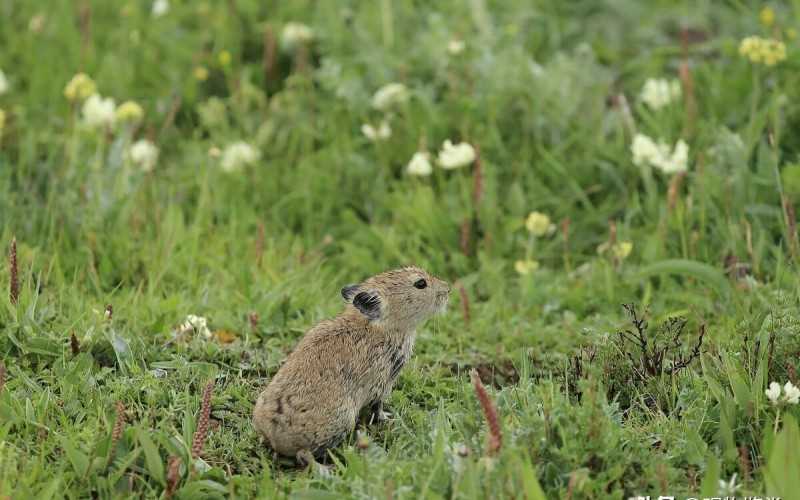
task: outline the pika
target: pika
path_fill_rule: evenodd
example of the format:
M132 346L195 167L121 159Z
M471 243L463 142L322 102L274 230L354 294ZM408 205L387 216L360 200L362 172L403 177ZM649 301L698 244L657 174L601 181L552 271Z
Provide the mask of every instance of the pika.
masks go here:
M371 421L384 421L388 415L383 411L383 403L389 395L399 373L411 354L417 326L433 315L445 311L449 298L450 287L448 283L431 275L422 269L412 266L389 271L374 276L359 284L345 286L340 292L346 303L344 311L334 318L320 322L306 333L256 401L253 418L255 429L264 436L274 451L282 455L295 458L301 464L324 458L328 449L337 446L354 429L361 410L368 409Z

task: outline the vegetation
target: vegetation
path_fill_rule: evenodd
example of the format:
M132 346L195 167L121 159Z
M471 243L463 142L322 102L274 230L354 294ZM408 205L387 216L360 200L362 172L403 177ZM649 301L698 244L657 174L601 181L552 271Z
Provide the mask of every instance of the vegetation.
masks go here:
M0 498L378 497L383 498L625 498L636 496L800 495L800 379L800 253L796 212L800 198L800 55L800 3L474 0L418 1L72 1L31 2L0 0L0 243L7 259L0 269ZM307 327L341 310L341 286L407 262L417 264L454 284L449 311L419 330L415 351L388 403L394 420L362 428L332 453L330 474L275 457L259 440L250 422L254 399Z

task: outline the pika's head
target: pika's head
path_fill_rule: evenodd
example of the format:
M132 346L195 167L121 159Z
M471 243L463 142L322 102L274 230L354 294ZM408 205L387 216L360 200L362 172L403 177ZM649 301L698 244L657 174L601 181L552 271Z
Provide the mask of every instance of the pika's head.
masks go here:
M421 268L410 266L385 272L374 276L359 284L345 286L341 291L343 298L370 321L385 324L412 327L437 313L444 311L448 303L450 288L448 283L431 275Z

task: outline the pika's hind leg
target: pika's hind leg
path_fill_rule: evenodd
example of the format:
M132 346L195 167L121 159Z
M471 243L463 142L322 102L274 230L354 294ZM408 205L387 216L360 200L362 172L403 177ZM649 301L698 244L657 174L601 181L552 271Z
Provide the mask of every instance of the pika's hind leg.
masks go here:
M310 467L322 476L326 477L332 474L333 465L324 465L318 462L314 454L307 450L304 449L297 452L295 457L298 464L304 468L308 468Z
M328 450L339 446L355 428L357 414L351 401L350 402L339 407L331 408L319 408L317 412L319 417L325 415L325 419L319 419L310 426L303 426L302 444L294 449L299 450L296 454L297 461L302 464L308 464L311 456L315 462L328 462ZM309 427L316 430L309 432L304 431Z
M377 400L370 405L368 418L367 422L370 426L375 423L379 424L385 422L391 418L392 414L388 412L384 411L383 400Z

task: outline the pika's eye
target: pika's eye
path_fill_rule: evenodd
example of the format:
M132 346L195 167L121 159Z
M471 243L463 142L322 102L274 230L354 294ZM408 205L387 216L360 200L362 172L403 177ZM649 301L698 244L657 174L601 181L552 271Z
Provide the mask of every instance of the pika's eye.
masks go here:
M423 289L427 287L427 283L425 279L420 279L414 283L414 287L418 289Z

